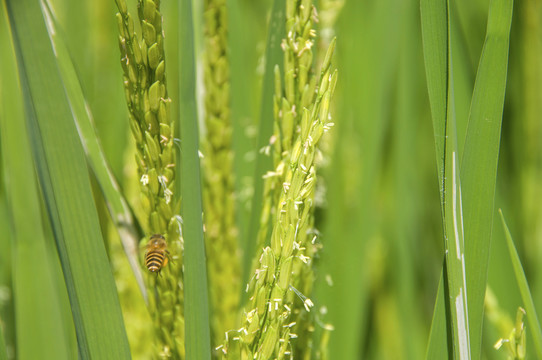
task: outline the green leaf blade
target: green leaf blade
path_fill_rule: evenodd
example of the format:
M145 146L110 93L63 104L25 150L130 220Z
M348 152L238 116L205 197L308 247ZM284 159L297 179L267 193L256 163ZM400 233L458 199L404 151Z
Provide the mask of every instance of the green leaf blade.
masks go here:
M68 98L89 165L95 175L104 197L107 203L111 218L115 224L132 270L145 300L147 296L142 273L138 258L138 241L143 237L139 228L135 222L130 209L120 190L119 186L107 161L98 137L91 114L86 102L80 82L56 20L50 8L46 8L47 15L52 21L48 22L49 32L56 51L56 55L62 79Z
M478 70L473 94L465 144L461 166L461 180L464 199L466 254L466 262L467 284L469 296L469 326L472 339L473 357L480 358L483 316L483 305L487 278L493 219L495 190L499 152L501 124L507 75L510 27L511 25L513 0L492 0L490 6L486 37Z
M130 355L121 312L114 283L99 226L97 214L92 197L84 154L60 77L39 1L9 1L8 8L18 49L17 52L30 139L37 170L54 234L68 292L77 335L80 358L109 358L128 359Z
M76 349L73 323L67 324L62 320L69 315L69 309L64 308L61 298L67 294L55 292L59 278L53 268L57 264L56 260L47 249L43 228L37 183L34 172L23 112L23 106L20 95L15 60L15 53L9 38L8 21L3 3L0 9L0 18L5 20L0 31L2 35L0 42L4 75L0 84L0 140L4 169L5 190L8 198L10 226L5 228L6 236L10 238L13 248L13 295L15 304L16 334L16 351L18 359L30 359L39 358L45 353L56 359L70 359L76 356ZM2 336L0 348L0 358L5 359L6 351Z
M525 309L529 328L531 331L534 342L537 358L542 358L542 332L536 311L535 305L532 297L522 264L513 241L512 236L504 218L503 212L499 208L499 212L505 235L510 257L513 267L518 287L519 288Z
M447 105L447 80L448 62L447 58L448 42L448 20L446 0L433 1L431 0L420 0L421 17L422 39L424 50L424 59L426 66L426 74L428 91L432 114L439 182L442 183L444 171L445 133ZM441 192L441 201L444 196Z
M444 172L447 107L448 79L448 12L446 0L436 1L420 0L422 38L428 93L431 107L436 155L437 170L440 193L442 218L444 223ZM451 324L446 307L449 303L448 298L443 294L447 294L447 288L446 262L444 262L443 269L436 299L429 338L426 351L426 359L443 358L451 358L453 354L452 344L447 340L452 336L448 334Z

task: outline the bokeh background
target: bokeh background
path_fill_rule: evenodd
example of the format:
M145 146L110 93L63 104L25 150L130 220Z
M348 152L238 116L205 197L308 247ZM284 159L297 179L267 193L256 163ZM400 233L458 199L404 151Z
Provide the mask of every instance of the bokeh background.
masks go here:
M425 355L444 254L444 245L435 149L425 73L420 20L420 3L413 0L320 0L317 5L320 18L317 59L321 58L330 39L337 36L335 64L339 71L339 80L332 107L335 126L323 147L317 201L317 222L323 245L317 265L317 283L313 301L328 311L320 317L335 328L329 340L330 359L422 359ZM502 209L514 238L538 311L542 312L542 107L542 0L515 1L511 35L507 86L502 127L495 210ZM117 40L116 10L114 1L100 0L89 2L54 0L52 4L59 20L109 164L131 204L136 202L137 178L130 151L133 145L128 126ZM254 173L267 24L272 0L238 0L235 19L237 52L232 58L232 73L243 74L234 122L236 157L236 183L239 202L243 205L239 220L242 238L248 223ZM485 35L489 0L459 0L452 2L458 139L460 155L465 136L473 87ZM522 305L499 218L496 214L494 220L487 287L498 304L486 310L483 332L482 358L505 359L507 352L494 350L493 344L512 329L502 325L514 320L518 306ZM98 198L103 231L107 239L134 358L147 358L144 338L150 335L142 299L126 263L103 201ZM178 25L176 1L161 2L166 38L167 73L171 99L178 102ZM0 312L7 344L13 344L13 303L11 295L11 264L9 235L0 237ZM0 228L4 235L8 227L8 210L3 186L0 191ZM202 5L195 1L196 45L201 52ZM528 332L528 358L536 358Z

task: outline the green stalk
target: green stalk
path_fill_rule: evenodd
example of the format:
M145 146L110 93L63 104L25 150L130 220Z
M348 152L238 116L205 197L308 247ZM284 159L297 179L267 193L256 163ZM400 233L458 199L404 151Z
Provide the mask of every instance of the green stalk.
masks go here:
M163 268L159 276L152 274L147 279L148 287L155 287L154 296L150 296L149 301L150 310L154 318L158 343L156 354L178 358L185 358L184 337L183 293L179 281L183 278L182 261L183 244L181 238L180 217L175 215L178 210L174 194L175 188L175 152L173 144L174 134L174 127L169 115L171 102L167 94L165 71L164 43L162 27L162 17L159 7L160 1L142 0L138 1L138 12L142 34L138 37L134 30L134 23L124 0L117 0L119 33L119 42L121 53L121 64L124 71L124 83L126 99L129 111L129 120L137 151L135 155L141 186L141 206L146 217L143 224L147 242L153 234L161 234L166 238L170 260L168 266Z
M179 69L179 75L181 79L179 92L180 96L179 113L183 115L180 121L181 152L180 150L181 166L177 168L177 175L182 180L179 187L183 203L182 214L185 222L184 231L185 244L184 279L186 335L186 359L206 360L211 358L207 279L203 233L200 164L199 152L198 120L196 102L196 69L194 45L194 31L191 0L182 0L179 5L179 18L181 22L179 29L180 46L179 51L180 58Z

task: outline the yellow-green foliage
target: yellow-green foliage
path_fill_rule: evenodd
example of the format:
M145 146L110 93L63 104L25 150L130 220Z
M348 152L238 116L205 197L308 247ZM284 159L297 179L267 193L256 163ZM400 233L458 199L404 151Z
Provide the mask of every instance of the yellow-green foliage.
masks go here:
M465 350L473 359L542 358L542 333L536 313L542 303L542 185L542 1L352 0L247 0L193 1L117 0L118 18L113 1L3 1L0 7L0 143L0 230L0 358L45 358L49 348L62 353L100 353L99 358L183 358L183 350L199 349L189 359L206 360L208 352L231 359L284 358L304 359L453 359L453 319L449 309L457 309L445 288L453 274L443 272L443 218L460 214L442 210L442 191L446 147L453 144L444 120L456 120L457 139L455 168L459 174L465 241L465 271L470 348ZM341 74L333 100L337 127L313 144L305 133L321 129L316 108L326 109L326 94L318 101L318 92L333 70L321 78L320 71L328 46L337 35L334 59ZM171 259L160 275L149 274L142 260L149 237L158 232L166 236ZM218 238L238 240L237 251L244 252L241 272L251 283L235 291L236 269L220 267L231 248L224 249ZM185 255L185 248L201 255L204 235L200 220L205 220L211 299L193 294L206 287L203 258ZM147 305L136 287L125 257L146 275ZM125 246L111 245L119 236L97 227L96 212L102 220L110 217ZM184 243L179 238L179 195L173 187L184 189ZM503 230L493 218L496 207L503 209L511 228ZM174 129L179 134L182 158L172 156ZM222 340L219 327L230 328L222 348L212 351ZM24 245L36 245L43 234L48 252ZM236 291L243 300L235 311L222 310L233 306ZM214 328L212 341L197 330ZM499 305L485 291L486 278ZM55 285L39 280L51 272ZM324 319L335 326L332 332L325 331ZM125 321L116 307L117 291ZM239 208L229 206L232 191ZM131 355L126 351L125 334L131 343ZM199 165L205 178L200 192ZM280 65L273 88L273 67ZM118 288L109 286L113 272ZM118 35L122 66L118 65ZM29 196L37 191L37 206ZM119 186L111 181L110 166ZM235 211L237 231L230 217ZM109 252L102 251L101 235ZM500 351L492 346L500 338ZM233 147L234 167L229 169ZM130 209L138 219L130 221ZM122 203L125 196L133 209Z
M234 327L238 309L241 285L240 280L240 263L238 239L238 230L235 222L232 138L232 128L230 116L230 73L227 48L227 22L226 5L224 0L206 0L204 13L205 25L204 81L205 85L205 131L202 143L204 156L202 160L204 185L203 194L205 229L205 237L210 295L212 307L212 327L215 344L223 341L225 331Z

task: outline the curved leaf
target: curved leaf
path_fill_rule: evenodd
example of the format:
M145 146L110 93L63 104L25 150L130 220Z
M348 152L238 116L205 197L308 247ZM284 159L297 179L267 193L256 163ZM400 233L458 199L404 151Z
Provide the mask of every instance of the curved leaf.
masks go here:
M14 35L29 134L35 164L49 218L51 222L69 296L76 332L80 358L106 358L129 359L130 354L115 286L109 265L98 221L97 213L92 196L84 154L58 69L53 48L45 24L45 19L37 0L8 1L8 9Z
M483 308L487 278L493 221L495 191L499 153L501 127L507 76L510 30L512 18L513 0L492 0L490 4L486 36L478 70L472 100L461 168L464 202L467 287L469 295L469 326L472 338L473 358L480 358L483 317Z
M513 267L518 287L520 291L528 321L528 325L533 337L537 358L542 358L542 332L534 303L520 258L519 257L513 241L512 236L504 218L501 208L499 212L505 234L510 257Z

